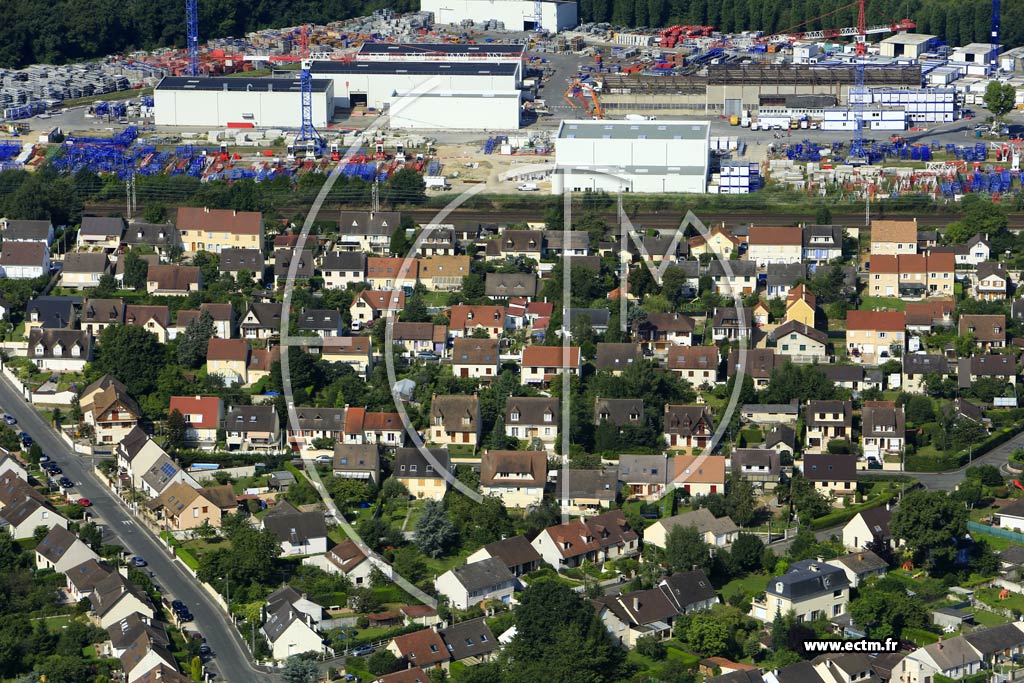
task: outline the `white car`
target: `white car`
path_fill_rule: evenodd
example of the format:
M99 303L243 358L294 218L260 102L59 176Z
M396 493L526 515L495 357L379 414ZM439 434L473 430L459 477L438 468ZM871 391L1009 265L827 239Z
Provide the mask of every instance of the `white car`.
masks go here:
M516 190L523 191L538 191L539 189L538 185L531 183L526 183L518 186Z

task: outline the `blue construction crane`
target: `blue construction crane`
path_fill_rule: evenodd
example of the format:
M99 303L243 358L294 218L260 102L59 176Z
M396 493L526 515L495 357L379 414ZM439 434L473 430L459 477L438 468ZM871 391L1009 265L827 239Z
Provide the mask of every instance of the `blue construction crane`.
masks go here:
M542 21L543 19L543 7L542 0L535 0L534 5L534 30L539 32L543 31Z
M868 94L865 85L865 65L861 56L857 56L854 65L854 87L850 90L849 99L852 100L854 116L854 137L847 156L847 164L865 164L870 162L864 148L863 128L864 124L864 100Z
M187 36L187 52L188 56L187 75L192 76L200 76L198 48L198 13L197 0L186 0L185 5Z
M323 155L326 146L325 141L313 125L312 102L312 77L310 71L312 60L304 59L301 64L300 80L301 96L301 125L299 134L296 140L296 147L305 146L307 158L319 157Z
M991 17L991 31L990 38L992 49L991 49L989 65L990 75L994 75L998 70L998 49L1000 41L1000 15L1001 13L1000 0L992 0Z

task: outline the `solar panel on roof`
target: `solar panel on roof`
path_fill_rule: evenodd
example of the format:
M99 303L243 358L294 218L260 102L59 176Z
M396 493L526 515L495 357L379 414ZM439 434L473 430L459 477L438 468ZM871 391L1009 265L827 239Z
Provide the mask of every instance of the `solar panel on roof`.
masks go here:
M175 466L171 463L166 463L161 466L161 473L168 477L173 477L177 470Z

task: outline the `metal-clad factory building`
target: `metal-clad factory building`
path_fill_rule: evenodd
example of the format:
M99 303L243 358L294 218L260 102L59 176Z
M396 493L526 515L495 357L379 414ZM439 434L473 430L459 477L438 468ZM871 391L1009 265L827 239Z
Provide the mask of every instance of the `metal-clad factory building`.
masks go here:
M224 127L241 124L246 127L297 128L301 127L301 90L298 78L167 77L158 83L154 91L155 125L162 126ZM333 82L328 79L312 79L312 111L314 127L325 128L333 113Z
M609 192L661 193L666 192L701 193L706 192L709 167L710 139L710 123L706 121L668 120L632 121L584 120L570 120L561 122L555 146L555 172L552 177L552 194L560 194L569 191L603 190Z
M405 43L365 42L360 47L356 55L357 61L402 61L406 62L441 61L459 62L463 61L486 62L521 62L525 54L526 46L522 44L490 43Z
M435 24L458 24L465 20L481 23L492 20L501 21L506 29L514 31L526 31L542 29L552 32L557 32L573 28L578 25L577 4L574 0L545 0L536 3L532 0L421 0L421 11L433 12ZM536 15L536 4L541 8L541 25L537 26Z
M414 94L400 93L388 100L389 126L394 129L412 129L491 130L495 131L518 130L520 123L520 93L516 91L491 93L445 91Z

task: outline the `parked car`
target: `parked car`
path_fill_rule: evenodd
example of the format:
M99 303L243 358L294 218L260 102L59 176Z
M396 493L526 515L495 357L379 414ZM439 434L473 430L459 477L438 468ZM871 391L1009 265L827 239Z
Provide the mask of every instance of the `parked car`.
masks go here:
M92 504L89 498L79 498L77 502L80 506L85 507L91 507Z
M72 480L65 476L63 476L58 480L58 485L63 489L68 489L73 488L74 484Z
M170 605L172 610L176 612L183 610L187 610L185 604L180 600L175 600L171 601Z
M326 455L321 455L316 457L315 460L316 464L321 465L331 465L333 461L333 456L324 454Z
M4 413L2 417L3 421L8 425L13 425L17 424L17 419L10 414Z
M365 645L358 647L353 651L352 655L356 657L364 657L372 654L375 652L375 648L370 645Z
M148 564L146 560L140 556L134 556L132 559L133 566L140 568L148 566Z
M422 351L417 354L417 358L422 359L420 360L437 361L441 359L440 355L436 353L428 351Z

